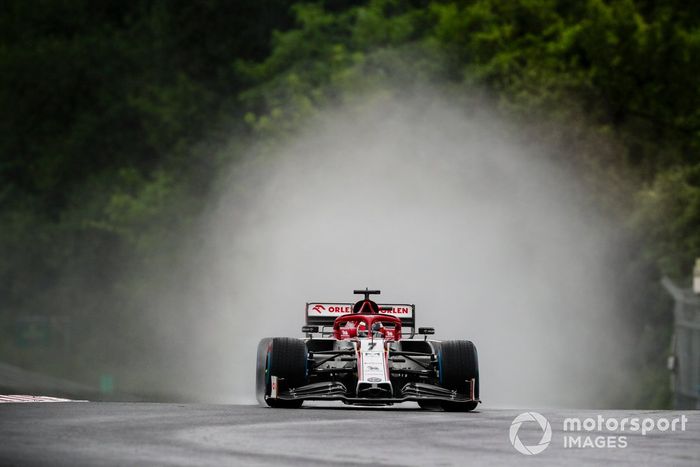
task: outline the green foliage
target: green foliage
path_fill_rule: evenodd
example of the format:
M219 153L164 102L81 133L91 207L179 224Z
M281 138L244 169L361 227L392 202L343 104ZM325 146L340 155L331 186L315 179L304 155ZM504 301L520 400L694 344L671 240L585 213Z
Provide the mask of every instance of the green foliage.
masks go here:
M690 277L688 270L692 259L700 257L700 237L697 230L700 225L700 164L675 168L661 172L650 186L641 191L638 196L639 206L634 219L639 230L643 232L648 246L644 253L658 262L662 270L677 280L686 281Z
M87 359L49 359L12 348L11 330L16 317L50 314L70 318L81 326L69 351L109 360L109 355L138 347L128 335L144 344L149 336L145 326L138 332L142 290L150 282L134 278L130 271L148 271L177 260L178 240L200 211L210 182L223 162L198 141L217 140L224 114L236 120L243 116L236 99L243 85L232 64L238 59L257 60L267 56L271 31L291 25L287 1L208 1L195 3L180 1L97 2L69 1L12 0L0 3L0 228L0 339L4 342L1 359L33 366L39 361L75 361L78 368L88 366ZM77 368L54 369L65 376ZM228 131L242 126L225 124Z

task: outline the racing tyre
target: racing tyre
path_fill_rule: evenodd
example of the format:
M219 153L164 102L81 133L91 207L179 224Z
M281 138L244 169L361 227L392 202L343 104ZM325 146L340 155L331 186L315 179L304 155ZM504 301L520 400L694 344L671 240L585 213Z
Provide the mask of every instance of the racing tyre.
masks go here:
M287 338L266 338L261 340L258 346L256 383L256 396L260 405L266 405L277 408L299 408L303 404L303 400L282 400L265 398L271 394L271 376L273 375L284 380L285 387L293 388L305 384L307 379L307 362L308 354L305 342L299 339Z
M256 363L256 398L260 406L266 407L265 395L269 394L269 390L267 382L267 363L268 353L271 348L272 338L262 338L258 345Z
M454 341L444 341L440 344L438 357L441 386L467 395L470 389L468 380L475 379L474 398L479 400L479 382L478 357L476 348L471 341L461 340ZM475 409L478 403L476 401L463 403L444 401L440 403L444 411L470 411Z

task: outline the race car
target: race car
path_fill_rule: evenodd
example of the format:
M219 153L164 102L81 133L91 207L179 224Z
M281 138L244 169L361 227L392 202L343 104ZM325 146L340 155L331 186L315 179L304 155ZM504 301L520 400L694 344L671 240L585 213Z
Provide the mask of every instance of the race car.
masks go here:
M351 405L382 406L414 400L423 409L442 409L448 411L473 411L479 402L479 375L477 351L473 343L467 340L435 341L427 337L434 334L434 329L429 327L415 328L416 309L412 304L376 304L369 296L381 294L379 290L354 290L365 297L355 303L308 302L304 313L306 324L301 328L306 338L292 338L280 337L262 339L258 345L256 376L256 395L260 405L278 408L300 408L305 400L338 401Z

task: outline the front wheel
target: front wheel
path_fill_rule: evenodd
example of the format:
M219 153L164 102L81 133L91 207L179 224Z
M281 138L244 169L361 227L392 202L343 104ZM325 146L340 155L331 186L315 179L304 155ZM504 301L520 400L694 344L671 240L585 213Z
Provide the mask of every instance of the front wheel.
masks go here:
M479 400L479 380L478 357L476 347L471 341L461 340L444 341L440 344L438 356L439 368L439 378L441 386L467 395L471 389L469 381L474 380L474 398ZM475 401L467 402L462 402L442 401L441 405L444 411L473 411L479 403Z
M284 382L285 387L292 388L305 384L307 379L307 363L308 353L305 342L299 339L285 338L266 338L261 340L258 346L256 380L256 396L260 405L278 408L298 408L302 406L304 400L288 400L272 399L268 397L271 393L271 377L275 376Z

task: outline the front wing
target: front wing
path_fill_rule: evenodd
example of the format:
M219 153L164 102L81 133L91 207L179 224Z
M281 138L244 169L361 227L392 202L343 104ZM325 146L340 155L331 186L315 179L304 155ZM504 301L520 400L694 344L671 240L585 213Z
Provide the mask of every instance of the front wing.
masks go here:
M446 401L459 403L480 402L474 395L475 385L475 380L467 381L469 388L469 392L465 394L443 388L439 386L425 383L415 382L408 383L403 386L396 397L355 397L348 390L345 385L340 382L319 382L289 389L280 389L285 386L283 379L272 376L272 389L270 398L285 400L312 400L341 401L349 404L368 405L384 405L411 401L420 402L435 402Z

